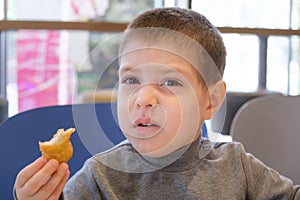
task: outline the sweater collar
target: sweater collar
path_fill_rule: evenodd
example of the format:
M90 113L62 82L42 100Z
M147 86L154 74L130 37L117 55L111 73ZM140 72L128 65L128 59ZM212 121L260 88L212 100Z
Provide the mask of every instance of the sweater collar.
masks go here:
M192 168L198 164L202 158L204 158L213 148L213 144L207 139L202 138L195 141L190 144L183 147L175 151L170 154L160 158L146 157L139 154L138 159L140 160L141 164L145 166L145 167L153 170L154 171L158 170L163 171L184 171Z

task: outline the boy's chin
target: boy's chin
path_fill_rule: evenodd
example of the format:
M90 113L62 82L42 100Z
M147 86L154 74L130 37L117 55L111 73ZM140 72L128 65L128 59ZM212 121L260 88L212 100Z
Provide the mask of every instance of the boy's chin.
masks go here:
M134 142L132 144L133 146L142 156L147 157L158 158L166 156L179 149L181 146L170 144L163 145L161 146L146 144L142 144L140 143L138 144Z
M195 136L195 138L190 137L191 138L185 137L179 137L180 135L177 137L169 138L159 137L159 135L154 136L156 137L144 138L139 138L133 137L130 135L125 134L126 137L138 153L139 153L143 156L148 157L158 158L159 157L163 157L170 154L175 151L193 142L200 135Z

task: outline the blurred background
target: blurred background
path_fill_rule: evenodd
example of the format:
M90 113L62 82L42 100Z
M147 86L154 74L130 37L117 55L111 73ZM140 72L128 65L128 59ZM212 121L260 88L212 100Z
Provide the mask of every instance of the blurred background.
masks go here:
M115 87L118 80L116 74L118 67L117 59L118 45L118 33L122 32L130 20L140 13L150 8L175 6L193 9L205 15L221 32L224 39L228 54L224 79L227 83L228 91L245 92L254 92L262 90L274 91L290 95L298 95L300 90L299 53L299 18L300 0L252 0L248 1L230 0L148 0L141 1L125 0L0 0L0 97L8 102L7 116L15 115L16 113L43 106L87 102L112 100L111 90Z

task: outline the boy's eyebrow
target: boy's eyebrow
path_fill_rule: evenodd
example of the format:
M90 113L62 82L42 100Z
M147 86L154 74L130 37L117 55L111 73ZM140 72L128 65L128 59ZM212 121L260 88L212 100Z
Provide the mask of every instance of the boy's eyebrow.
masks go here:
M125 73L132 70L132 67L128 66L124 66L124 67L119 68L118 73Z
M162 73L164 72L165 73L179 73L187 77L193 79L191 78L195 78L195 75L193 74L193 70L189 68L184 68L184 69L179 67L177 67L181 65L177 63L171 63L169 64L173 67L172 70L170 70L166 67L161 69ZM190 65L191 68L194 66Z
M161 68L158 70L162 73L179 73L184 75L190 78L194 78L196 77L192 74L192 70L190 69L184 70L180 68L176 67L179 65L176 63L171 63L172 67L174 67L174 69L170 70L167 66L163 68ZM131 71L135 69L138 69L138 67L125 66L121 68L119 68L119 73L125 73L129 71ZM191 66L192 68L192 65Z

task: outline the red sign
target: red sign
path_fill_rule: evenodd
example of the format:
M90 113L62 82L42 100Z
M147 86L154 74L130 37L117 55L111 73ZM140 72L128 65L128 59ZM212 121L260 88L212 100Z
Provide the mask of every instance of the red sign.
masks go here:
M64 52L65 55L60 54L61 42L60 44L61 35L61 31L37 31L26 30L22 31L18 31L17 48L17 56L18 68L17 72L18 94L18 102L19 112L38 107L61 104L60 99L64 99L66 104L71 102L71 88L65 90L65 94L61 94L62 87L70 87L72 80L72 69L69 60L65 59L68 52ZM70 81L62 80L61 77L67 78ZM61 81L64 81L65 85L60 85ZM64 97L60 96L64 95Z

